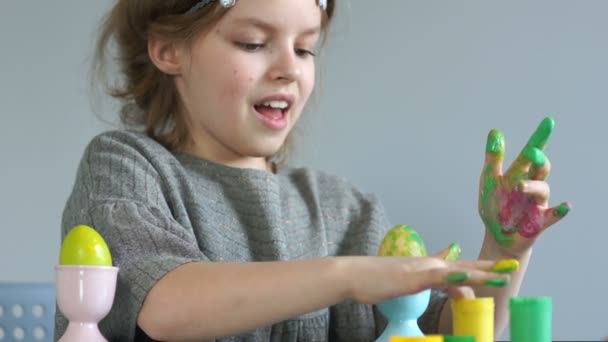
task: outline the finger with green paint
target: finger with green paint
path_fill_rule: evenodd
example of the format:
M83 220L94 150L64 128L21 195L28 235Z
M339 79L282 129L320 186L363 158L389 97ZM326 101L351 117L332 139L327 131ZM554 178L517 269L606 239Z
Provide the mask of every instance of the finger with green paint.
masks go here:
M547 117L543 119L522 150L505 174L506 178L516 181L523 179L529 179L531 175L535 175L539 173L539 168L543 179L548 175L548 161L544 151L548 141L554 129L555 125L554 118ZM533 179L539 179L538 176Z
M557 206L550 208L548 204L549 196L549 186L546 179L550 171L550 163L543 151L554 128L555 124L553 118L544 118L508 171L503 175L502 171L505 149L505 141L503 133L499 130L495 129L489 132L486 147L486 155L482 174L480 178L479 205L479 213L486 227L498 244L504 248L508 248L510 253L517 253L530 247L537 236L543 231L561 219L569 212L571 205L565 202Z
M502 175L502 169L505 151L505 140L504 135L501 130L496 129L492 129L489 133L487 138L486 147L486 154L484 166L484 170L486 170L488 176L494 176L494 177Z
M510 246L513 239L511 235L504 234L501 226L497 222L496 216L498 215L498 198L497 194L505 186L504 178L502 172L505 150L505 140L503 132L498 129L492 129L489 133L487 137L485 159L482 174L480 178L480 184L478 208L481 217L486 227L492 234L495 240L502 246Z
M461 249L459 244L457 243L453 243L448 246L448 247L437 253L434 256L441 259L449 261L456 261L460 259L461 253Z

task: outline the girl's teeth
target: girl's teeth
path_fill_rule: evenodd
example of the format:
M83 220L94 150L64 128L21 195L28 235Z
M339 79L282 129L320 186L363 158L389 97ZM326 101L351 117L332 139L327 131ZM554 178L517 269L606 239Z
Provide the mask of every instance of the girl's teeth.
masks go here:
M288 104L286 101L271 101L263 103L263 105L268 107L275 108L283 109L287 108Z

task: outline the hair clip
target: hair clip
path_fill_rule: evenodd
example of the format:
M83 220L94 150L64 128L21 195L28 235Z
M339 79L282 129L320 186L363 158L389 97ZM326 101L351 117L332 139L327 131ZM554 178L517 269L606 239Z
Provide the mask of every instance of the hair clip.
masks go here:
M205 7L214 0L201 0L192 7L186 12L186 14L190 14L195 12ZM236 4L236 0L219 0L221 6L225 8L229 8L232 7Z
M195 12L205 7L214 0L201 0L192 7L186 12L186 14L190 14ZM236 4L236 0L218 0L221 6L227 9L228 8L232 7ZM327 0L317 0L319 6L322 10L326 10L327 6Z

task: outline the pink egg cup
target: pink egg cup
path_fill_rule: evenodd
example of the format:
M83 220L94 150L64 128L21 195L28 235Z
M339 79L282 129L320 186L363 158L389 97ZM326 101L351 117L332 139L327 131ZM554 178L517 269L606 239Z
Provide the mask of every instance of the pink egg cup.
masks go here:
M110 266L59 265L55 267L56 273L57 304L59 309L70 322L64 334L57 342L65 342L82 341L93 342L108 342L99 330L98 324L109 312L113 304L117 280L118 268Z

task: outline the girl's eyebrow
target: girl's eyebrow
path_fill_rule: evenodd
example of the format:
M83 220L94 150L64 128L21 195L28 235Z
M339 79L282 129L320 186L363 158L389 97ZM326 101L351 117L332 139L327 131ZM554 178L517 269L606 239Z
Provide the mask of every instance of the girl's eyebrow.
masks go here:
M238 18L233 20L233 24L241 26L253 26L269 33L273 33L279 30L278 28L270 23L263 20L259 18L251 17L244 17ZM306 29L301 32L302 35L310 36L319 34L321 30L321 26L317 26L310 28Z

